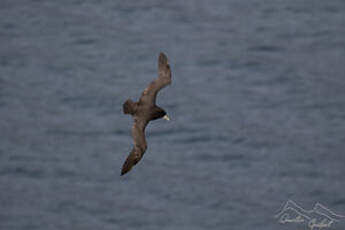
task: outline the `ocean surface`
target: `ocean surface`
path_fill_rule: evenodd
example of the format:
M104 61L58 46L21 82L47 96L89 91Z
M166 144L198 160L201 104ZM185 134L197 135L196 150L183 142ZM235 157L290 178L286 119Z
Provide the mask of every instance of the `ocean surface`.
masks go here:
M134 229L153 230L278 230L309 229L306 223L280 223L275 216L289 199L309 211L317 202L337 214L345 215L345 0L278 0L274 1L250 0L188 0L166 1L146 0L136 1L94 0L0 0L0 230L130 230ZM160 51L167 53L173 74L173 84L160 92L157 103L168 112L171 121L158 120L150 123L146 132L148 149L143 159L125 176L120 176L121 167L132 147L131 129L132 117L122 114L122 103L129 98L137 100L143 90L157 74L157 59ZM345 218L323 229L345 230Z

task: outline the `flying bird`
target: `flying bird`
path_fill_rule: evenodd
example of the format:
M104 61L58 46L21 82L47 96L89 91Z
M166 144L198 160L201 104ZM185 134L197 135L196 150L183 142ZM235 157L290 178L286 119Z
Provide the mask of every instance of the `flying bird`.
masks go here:
M133 147L122 167L121 175L123 175L130 171L132 167L140 161L144 154L147 148L147 144L145 138L145 129L147 125L151 120L155 120L161 118L166 120L170 120L165 110L160 107L156 105L156 98L159 91L171 83L171 72L167 57L164 53L160 53L158 61L158 78L154 79L143 92L138 102L135 102L129 99L123 104L123 110L124 114L129 114L133 116L134 122L132 128Z

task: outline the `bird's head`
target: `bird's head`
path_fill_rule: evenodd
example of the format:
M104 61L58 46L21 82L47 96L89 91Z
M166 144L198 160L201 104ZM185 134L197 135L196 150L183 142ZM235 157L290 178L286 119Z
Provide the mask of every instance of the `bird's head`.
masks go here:
M165 120L169 121L170 119L167 114L167 112L163 109L157 106L157 108L156 106L153 112L152 119L152 120L159 119L159 118L163 118Z

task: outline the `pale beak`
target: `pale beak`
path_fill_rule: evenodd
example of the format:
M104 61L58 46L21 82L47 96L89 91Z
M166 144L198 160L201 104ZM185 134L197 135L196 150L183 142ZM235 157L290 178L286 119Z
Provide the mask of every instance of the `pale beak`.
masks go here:
M167 116L169 115L166 115L162 118L168 121L171 119Z

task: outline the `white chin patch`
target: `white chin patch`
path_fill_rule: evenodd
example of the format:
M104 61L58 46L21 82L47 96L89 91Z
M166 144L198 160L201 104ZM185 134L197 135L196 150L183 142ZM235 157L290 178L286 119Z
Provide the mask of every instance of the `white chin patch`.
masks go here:
M166 115L162 118L168 121L171 119L167 116L169 115Z

